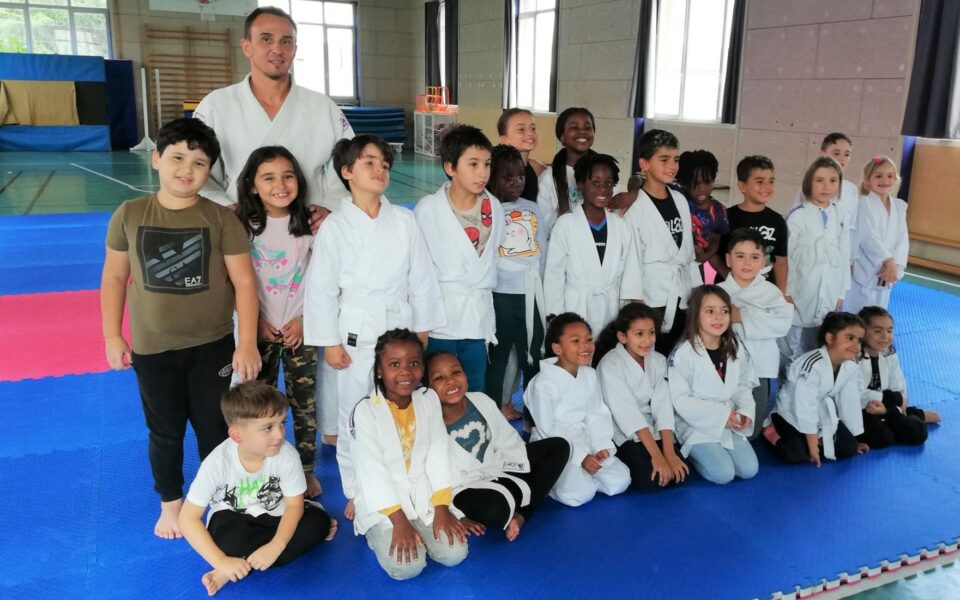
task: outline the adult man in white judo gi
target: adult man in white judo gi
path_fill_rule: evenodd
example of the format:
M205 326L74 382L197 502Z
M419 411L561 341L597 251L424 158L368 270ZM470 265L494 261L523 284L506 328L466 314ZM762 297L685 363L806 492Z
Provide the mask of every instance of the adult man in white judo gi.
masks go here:
M251 152L260 146L283 145L294 154L308 180L308 202L335 211L343 197L350 197L332 168L331 152L335 144L340 138L352 138L355 134L343 113L329 97L295 84L290 72L296 53L296 25L289 15L276 7L261 7L252 11L246 20L241 48L250 63L250 73L239 83L210 92L199 104L193 115L214 128L222 149L221 159L212 167L210 180L200 193L221 205L232 205L237 203L236 181Z

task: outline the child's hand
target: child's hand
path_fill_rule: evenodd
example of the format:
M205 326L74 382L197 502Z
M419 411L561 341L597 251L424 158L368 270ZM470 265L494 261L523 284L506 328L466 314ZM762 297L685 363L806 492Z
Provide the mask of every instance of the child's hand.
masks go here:
M352 360L349 354L342 345L327 346L324 351L324 359L328 365L335 369L339 370L347 368L352 362Z
M725 428L736 430L742 429L742 417L732 409L725 424Z
M329 215L331 211L323 207L316 205L310 205L308 209L310 213L310 223L311 233L315 235L323 221Z
M638 196L639 187L637 190L618 193L611 200L610 205L610 209L619 211L620 216L624 216L629 209L636 200Z
M790 295L786 294L785 293L784 298L789 304L794 305L795 305L794 298Z
M808 442L809 461L815 464L817 468L821 468L821 460L819 448L819 445L815 443L811 444Z
M656 481L659 475L659 485L664 488L673 478L673 473L663 455L658 453L657 455L651 457L652 466L651 481Z
M440 531L446 532L450 547L454 547L454 539L461 544L466 544L467 530L460 520L453 516L446 505L437 505L435 509L433 524L433 534L436 541L441 542Z
M485 534L486 529L484 525L476 521L463 517L460 521L463 526L468 534L473 535L480 536Z
M689 473L689 468L679 456L671 450L664 454L665 459L667 462L672 473L673 479L679 483L685 480L685 478Z
M741 323L742 321L741 312L739 308L735 305L731 304L730 309L730 315L731 323Z
M215 570L232 582L236 582L242 579L248 575L251 569L250 565L244 558L226 556L215 566Z
M860 454L865 454L869 452L870 448L868 444L862 442L858 442L857 445L857 453Z
M282 552L283 548L271 541L256 550L248 556L247 561L252 568L263 571L273 565Z
M302 345L303 339L303 324L300 318L295 318L286 324L281 331L283 338L284 345L294 351L295 351Z
M738 414L740 422L740 424L737 428L737 430L742 431L746 430L750 425L752 421L750 418L744 415Z
M111 368L115 370L122 370L130 368L132 361L131 351L128 345L122 336L113 336L105 339L105 352L107 360Z
M259 319L258 324L258 339L268 342L275 342L280 340L281 333L280 330L264 319Z
M398 564L409 563L418 559L418 547L424 546L423 540L400 509L391 515L391 520L393 524L393 531L389 553L390 556L395 556ZM398 512L400 516L396 516Z
M596 455L588 454L582 461L581 465L589 474L594 475L597 473L602 466L602 462Z
M595 454L596 457L601 463L610 456L610 452L607 450L601 450Z
M874 400L870 400L867 405L865 409L867 413L874 415L881 416L887 413L886 407L879 401Z
M262 366L261 358L255 345L240 344L234 352L232 364L233 370L238 374L240 383L255 380Z

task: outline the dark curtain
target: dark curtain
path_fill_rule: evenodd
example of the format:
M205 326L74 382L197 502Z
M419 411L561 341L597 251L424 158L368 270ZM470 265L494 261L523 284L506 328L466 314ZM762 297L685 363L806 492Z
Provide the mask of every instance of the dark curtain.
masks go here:
M635 77L633 111L633 117L645 117L646 76L648 67L648 53L650 42L653 36L652 24L653 6L654 0L641 0L639 26L637 40L637 48L635 58Z
M445 40L446 44L445 53L445 80L450 92L450 104L457 104L458 88L458 34L459 30L458 13L458 0L445 0Z
M516 33L517 22L515 17L516 13L517 0L504 0L504 30L503 79L502 107L505 109L510 108L512 99L510 87L511 77L511 62L516 49L513 43Z
M557 89L558 57L559 35L560 8L558 3L555 13L555 17L552 50L552 56L550 80L549 112L557 112L556 103L557 105Z
M960 35L960 3L955 0L922 0L921 4L914 61L902 130L903 135L936 138L960 138L960 78L958 74L957 54Z
M746 0L735 0L731 28L728 50L727 63L721 112L721 123L735 124L738 99L740 68L745 31L745 24Z
M440 50L439 45L439 30L438 23L440 4L439 0L425 2L425 86L440 86L441 80L439 54Z

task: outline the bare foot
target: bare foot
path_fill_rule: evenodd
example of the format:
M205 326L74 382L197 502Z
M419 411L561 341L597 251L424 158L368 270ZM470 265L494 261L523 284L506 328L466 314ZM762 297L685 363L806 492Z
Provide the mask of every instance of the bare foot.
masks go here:
M349 499L345 507L344 512L344 516L349 520L353 520L355 516L355 508L353 499Z
M924 409L924 422L928 424L939 424L941 421L941 417L939 413L935 411Z
M323 490L321 484L315 475L312 471L308 473L305 473L306 483L307 485L305 493L305 498L311 499L321 495Z
M154 530L155 535L163 539L171 539L182 538L182 534L179 527L178 518L182 505L182 498L174 501L166 502L161 502L161 513Z
M202 582L209 596L213 596L229 582L229 579L219 574L214 570L213 570L202 576Z
M335 536L337 532L338 527L338 523L336 519L332 518L330 520L330 528L328 533L324 540L328 542L332 540Z
M322 444L324 444L332 446L336 446L337 442L337 435L327 435L325 434L321 436L321 440Z
M523 418L523 414L517 410L511 403L505 403L502 408L501 411L504 417L509 421L513 421L518 420Z
M525 522L524 517L516 513L509 523L505 531L507 540L512 542L518 537L520 530Z

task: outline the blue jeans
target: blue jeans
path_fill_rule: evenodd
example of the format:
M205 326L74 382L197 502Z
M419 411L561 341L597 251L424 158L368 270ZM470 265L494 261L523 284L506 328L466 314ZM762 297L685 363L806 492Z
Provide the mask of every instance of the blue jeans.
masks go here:
M486 343L480 339L450 340L428 337L427 356L433 352L444 351L449 352L455 355L461 363L468 380L468 391L483 391L485 386L485 379L488 362Z
M730 482L736 477L747 479L754 477L758 471L758 460L750 443L741 436L733 434L733 450L727 450L718 442L711 442L698 444L691 447L689 457L698 473L707 480L717 484L725 484Z

